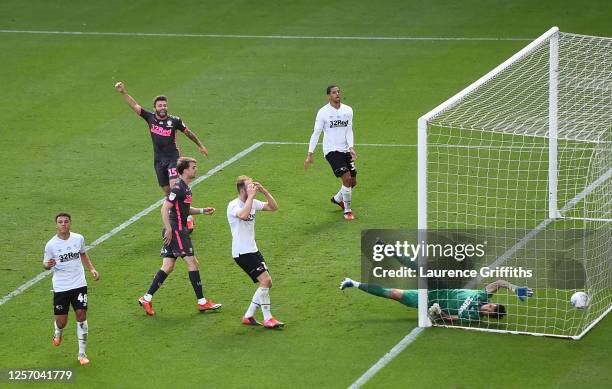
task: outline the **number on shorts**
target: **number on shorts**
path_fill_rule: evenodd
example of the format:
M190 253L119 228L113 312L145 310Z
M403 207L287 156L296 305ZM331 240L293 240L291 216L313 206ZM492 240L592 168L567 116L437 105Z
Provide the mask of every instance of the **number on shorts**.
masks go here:
M87 304L87 294L79 293L77 300L85 305Z
M169 168L168 171L169 176L176 176L178 175L177 172L176 168Z

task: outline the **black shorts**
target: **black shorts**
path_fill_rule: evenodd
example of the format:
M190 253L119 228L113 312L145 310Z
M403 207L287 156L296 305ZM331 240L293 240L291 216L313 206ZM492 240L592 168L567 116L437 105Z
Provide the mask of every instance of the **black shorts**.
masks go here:
M265 264L265 260L262 255L259 251L252 253L241 254L239 257L233 259L242 269L252 279L254 283L258 283L257 277L267 271L268 271L267 265Z
M177 160L162 160L160 161L155 161L154 166L158 182L160 186L164 186L169 185L169 179L175 179L178 177L178 173L176 169L177 164Z
M354 161L352 161L351 154L348 152L331 151L325 155L325 157L329 163L336 177L342 177L346 172L350 172L351 176L354 177L357 175L357 171L355 167Z
M54 292L53 300L54 308L54 315L67 315L71 304L75 311L80 309L87 310L87 286L82 287L60 292Z
M161 251L160 256L163 258L172 258L176 259L178 257L193 256L194 252L188 229L184 228L180 232L177 227L173 227L173 234L172 239L169 245L163 245ZM166 230L162 229L162 239Z

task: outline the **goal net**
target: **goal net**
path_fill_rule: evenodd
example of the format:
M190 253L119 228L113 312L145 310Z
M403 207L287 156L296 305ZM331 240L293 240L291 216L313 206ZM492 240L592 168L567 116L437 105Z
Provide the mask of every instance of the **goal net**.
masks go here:
M479 289L501 277L518 286L530 286L535 294L522 302L510 290L501 290L488 301L505 305L507 316L501 320L483 317L479 320L434 320L433 325L493 331L580 338L612 309L612 38L586 36L561 32L554 27L479 80L419 119L419 229L486 244L486 256L468 258L460 265L480 271L483 267L501 270L497 275L480 274L470 279L438 279L420 284L419 324L424 327L432 324L427 315L427 290L448 288ZM591 299L587 309L574 309L569 300L575 291L585 291ZM441 259L419 258L420 264L430 267L445 266ZM511 272L520 268L531 271L529 275Z

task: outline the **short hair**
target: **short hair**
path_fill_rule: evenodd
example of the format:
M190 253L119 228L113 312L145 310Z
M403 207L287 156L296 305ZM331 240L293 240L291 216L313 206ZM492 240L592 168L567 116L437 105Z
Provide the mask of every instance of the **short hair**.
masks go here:
M179 175L181 175L185 169L189 168L191 162L192 163L197 163L196 159L189 157L180 157L177 161L177 168L176 168Z
M252 181L252 178L248 176L244 175L242 175L238 177L236 183L238 193L240 193L240 190L246 187L245 181Z
M167 97L164 95L159 95L155 97L153 103L153 107L155 107L157 102L160 101L168 101Z
M61 217L67 217L71 222L71 215L69 213L65 212L59 212L55 217L55 222L57 222L58 218Z
M333 85L329 85L326 90L327 95L329 95L330 94L332 89L337 87L339 86L335 85L331 84Z
M500 304L496 304L496 309L495 309L493 317L499 320L506 316L506 309L504 305Z

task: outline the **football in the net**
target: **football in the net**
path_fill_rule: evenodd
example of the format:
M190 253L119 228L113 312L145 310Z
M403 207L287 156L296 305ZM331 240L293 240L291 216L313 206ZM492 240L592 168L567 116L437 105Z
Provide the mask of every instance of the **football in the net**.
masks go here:
M573 307L579 309L583 309L587 307L589 303L589 299L588 295L584 292L575 292L571 297L570 301Z

